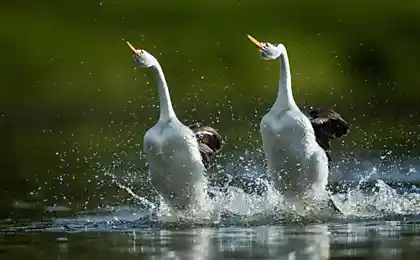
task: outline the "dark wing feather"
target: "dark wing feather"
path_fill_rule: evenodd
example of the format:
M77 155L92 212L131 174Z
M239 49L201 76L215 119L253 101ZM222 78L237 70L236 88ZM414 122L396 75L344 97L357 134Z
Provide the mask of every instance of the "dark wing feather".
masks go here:
M202 162L204 165L207 170L210 166L212 157L214 156L215 152L206 145L206 144L199 142L199 149L202 160Z
M342 118L340 114L332 109L322 108L318 108L310 111L309 116L310 114L310 119L313 126L318 129L321 130L332 138L339 138L347 134L349 130L349 124Z
M338 113L332 109L322 108L318 108L310 111L309 116L311 122L314 130L317 143L323 148L327 156L329 161L331 160L330 151L329 152L331 140L342 137L348 133L349 127L348 123Z
M215 154L220 151L223 145L223 139L220 135L213 127L205 126L199 123L196 123L188 127L194 132L196 137L199 144L199 148L203 163L207 169L210 167L210 163Z

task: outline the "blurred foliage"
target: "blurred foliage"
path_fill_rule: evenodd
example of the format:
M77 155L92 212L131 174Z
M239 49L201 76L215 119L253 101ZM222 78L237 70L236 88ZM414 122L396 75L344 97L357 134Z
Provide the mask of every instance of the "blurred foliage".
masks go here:
M391 2L373 1L116 1L8 1L0 5L1 86L0 90L1 158L1 186L5 198L29 198L29 191L42 187L40 198L50 198L54 193L59 201L70 194L76 198L91 196L97 187L91 177L102 174L95 167L99 164L110 164L128 160L144 173L140 152L143 133L154 123L158 115L157 93L153 74L145 69L133 67L132 56L124 41L129 40L138 48L144 48L159 59L166 75L177 114L185 123L200 121L216 126L227 139L226 152L260 146L258 128L260 118L274 101L277 90L279 63L261 60L258 53L246 37L247 32L260 40L286 44L290 58L295 99L303 108L333 106L352 124L352 130L342 143L337 143L335 147L354 151L391 149L403 154L418 155L419 90L420 50L420 1Z

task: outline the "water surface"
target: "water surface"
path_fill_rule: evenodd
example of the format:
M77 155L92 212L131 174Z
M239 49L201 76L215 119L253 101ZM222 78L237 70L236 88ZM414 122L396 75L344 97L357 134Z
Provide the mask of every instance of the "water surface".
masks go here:
M420 253L420 221L414 217L403 220L377 220L350 222L336 222L320 224L312 224L266 225L250 227L202 227L174 228L142 227L118 228L118 224L109 223L93 230L82 228L68 232L63 229L57 228L53 230L22 230L18 232L5 232L0 235L0 256L4 259L117 259L129 259L310 259L416 259L416 254Z

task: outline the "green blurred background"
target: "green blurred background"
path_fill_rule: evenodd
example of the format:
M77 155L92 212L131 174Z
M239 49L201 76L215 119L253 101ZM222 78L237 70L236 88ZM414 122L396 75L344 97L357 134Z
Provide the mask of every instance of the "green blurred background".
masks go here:
M131 54L125 42L129 40L136 47L145 49L157 57L164 69L178 117L185 123L199 121L216 126L228 141L224 153L260 148L258 126L261 117L274 101L277 90L279 63L260 60L259 54L246 37L248 33L262 41L285 44L288 49L291 65L294 96L302 108L334 106L352 126L350 134L340 143L335 144L335 148L355 154L373 150L391 150L401 154L418 155L419 88L420 54L420 1L193 1L123 1L3 1L0 8L1 85L0 100L1 147L0 156L2 206L64 205L79 209L118 203L122 192L106 179L104 167L117 176L141 175L146 171L140 151L145 130L153 125L158 116L157 92L154 75L146 69L134 67ZM5 207L1 214L11 215Z

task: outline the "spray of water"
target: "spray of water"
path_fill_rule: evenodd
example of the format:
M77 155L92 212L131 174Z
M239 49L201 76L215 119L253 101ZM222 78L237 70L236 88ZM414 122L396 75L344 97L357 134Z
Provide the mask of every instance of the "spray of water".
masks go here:
M383 180L385 175L398 175L396 167L380 167L384 158L378 156L379 162L369 163L369 160L359 160L357 167L352 167L349 163L352 159L344 158L341 164L347 166L337 174L341 176L355 176L359 178L357 182L346 190L334 196L334 200L344 212L344 216L338 215L328 209L328 205L304 201L296 205L284 199L267 180L261 144L252 137L256 133L250 133L248 137L239 142L243 144L249 140L253 140L247 149L237 147L237 152L225 153L218 159L219 163L209 172L210 184L209 191L214 195L206 202L207 208L201 212L174 212L168 208L156 192L152 190L141 163L144 157L141 153L130 153L126 147L137 151L141 150L139 137L135 130L140 127L137 123L133 126L122 125L113 142L124 148L112 151L113 157L109 158L97 156L89 159L96 173L95 178L87 180L91 183L97 183L98 187L107 186L107 191L116 190L117 196L128 197L110 206L105 200L102 206L76 213L76 218L66 219L54 219L59 225L74 226L98 225L102 223L108 226L153 225L157 223L161 225L180 223L187 223L197 225L237 225L270 224L297 221L327 221L331 219L350 218L382 218L388 216L420 214L420 192L409 190L402 193L390 186ZM233 108L228 107L238 124L244 123L249 124L251 129L257 129L255 122L259 121L259 115L255 115L258 119L253 122L237 117ZM127 144L120 145L120 135L129 133ZM227 181L220 183L211 181L220 177L225 177ZM218 114L215 119L210 119L216 126L220 122ZM410 174L418 172L416 167L410 167ZM369 171L359 168L365 164L369 165ZM136 122L140 121L134 113L131 118ZM248 180L238 186L236 180ZM98 193L100 197L106 198L106 194ZM235 143L230 139L226 143ZM338 178L338 182L344 181Z
M252 179L252 183L265 186L263 194L256 192L250 192L232 185L231 178L222 185L211 185L208 190L214 195L206 201L208 206L204 211L182 212L174 212L168 208L159 196L155 194L154 199L146 198L139 195L128 186L134 186L129 183L122 184L120 177L103 167L105 175L110 176L114 184L120 188L120 192L127 192L137 204L128 208L121 207L110 213L113 221L133 221L147 225L153 223L163 225L187 224L200 225L243 225L279 223L299 221L322 222L333 219L352 218L362 219L369 218L379 218L396 215L407 215L420 214L420 193L410 192L400 193L380 179L373 179L380 173L377 167L373 167L367 174L363 175L356 184L345 192L334 195L334 200L344 211L344 216L339 215L328 209L328 205L304 201L297 205L286 200L270 185L264 173L264 169L259 156L249 151L240 157L236 154L223 158L222 165L217 165L215 174L234 175L242 175ZM84 215L82 219L91 221L91 215ZM373 183L372 187L366 188L366 183Z

